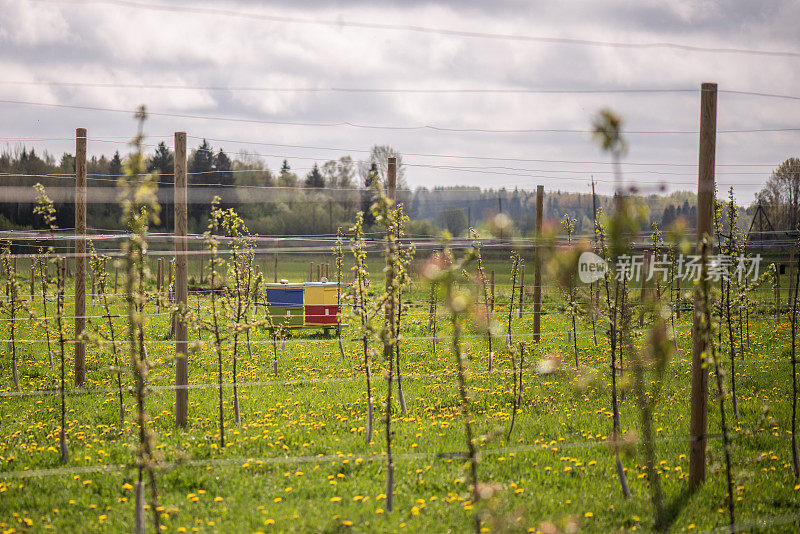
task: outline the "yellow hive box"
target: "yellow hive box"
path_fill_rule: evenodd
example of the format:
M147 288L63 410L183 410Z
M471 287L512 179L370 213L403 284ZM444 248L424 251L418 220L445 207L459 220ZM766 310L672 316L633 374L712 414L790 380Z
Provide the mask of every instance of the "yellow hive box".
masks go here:
M338 304L337 299L337 288L338 284L334 283L314 282L316 283L306 283L304 287L304 305L324 305L328 306Z

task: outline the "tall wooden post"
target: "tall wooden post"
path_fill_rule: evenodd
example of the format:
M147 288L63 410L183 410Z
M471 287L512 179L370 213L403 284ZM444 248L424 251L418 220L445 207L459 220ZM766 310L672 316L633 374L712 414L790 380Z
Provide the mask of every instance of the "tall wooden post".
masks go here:
M781 274L782 264L777 262L776 267L776 277L775 296L776 306L775 304L776 320L775 318L776 324L780 322L781 318Z
M525 264L523 263L520 267L520 289L518 305L517 316L519 318L521 318L523 314L523 307L525 284Z
M175 259L175 296L180 312L177 317L175 332L175 350L176 354L175 381L176 425L186 429L188 422L188 329L184 313L188 305L187 216L187 177L186 132L175 132L174 172L174 183Z
M75 304L74 308L75 322L74 367L74 381L76 386L82 386L85 381L86 364L85 359L85 343L79 340L85 329L86 301L86 196L86 167L87 133L86 128L77 128L76 133L76 153L75 168L76 172L75 193L75 276Z
M693 340L690 427L689 476L689 487L697 487L704 482L706 471L706 444L708 389L708 371L704 356L707 347L705 336L699 335L702 316L701 302L702 298L698 286L694 292L693 325L692 335ZM699 150L697 227L697 253L700 253L703 240L708 238L710 243L713 236L714 193L715 173L715 152L717 105L717 83L703 83L701 90Z
M532 340L536 342L540 342L542 289L542 281L541 270L542 264L541 251L542 245L541 240L543 221L543 203L544 185L537 185L536 201L537 203L536 224L535 245L534 270L534 293L533 297L534 301L533 306L533 331Z
M794 290L794 282L795 274L794 276L795 262L795 255L793 250L790 251L789 264L789 280L787 300L787 309L790 309L792 305L792 297Z
M278 283L278 255L276 252L274 255L274 283Z

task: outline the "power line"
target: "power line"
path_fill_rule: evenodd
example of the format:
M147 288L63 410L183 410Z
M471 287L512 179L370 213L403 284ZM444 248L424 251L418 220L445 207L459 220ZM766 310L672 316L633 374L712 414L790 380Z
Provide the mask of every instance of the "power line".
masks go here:
M759 92L749 91L727 90L718 90L718 93L747 96L753 96L774 98L791 100L800 101L800 96L786 95L775 94Z
M650 42L642 43L596 40L562 37L491 33L425 26L410 24L394 24L357 21L316 19L214 8L189 6L185 5L177 6L139 2L127 0L68 0L74 3L88 4L92 3L176 13L185 13L242 18L250 20L264 20L285 23L319 25L337 28L351 28L401 31L458 37L520 42L642 50L664 49L705 53L728 54L800 58L800 51L750 49L737 47L708 47L670 42Z
M395 87L297 87L251 86L202 85L182 84L155 84L108 82L74 82L54 80L0 80L0 85L103 88L161 90L200 90L220 92L267 92L290 93L360 93L383 94L556 94L595 95L618 94L632 95L641 94L647 95L658 94L699 94L699 88L590 88L586 89L574 88L421 88ZM720 89L718 93L800 101L800 96L752 91Z
M146 114L155 116L177 118L257 124L266 124L286 126L315 127L333 128L338 127L349 127L363 129L407 131L429 130L438 132L465 133L523 134L544 133L592 134L592 130L583 129L551 128L494 129L484 128L465 128L449 127L426 124L406 126L363 124L349 121L331 122L313 122L283 121L264 119L252 119L236 117L211 116L164 112L157 112L148 110ZM2 99L0 103L10 104L61 108L66 109L133 114L135 110L130 110L115 108L48 103ZM794 127L766 128L717 130L717 134L740 133L754 133L799 132L800 128ZM657 135L688 134L694 135L698 134L698 130L628 130L625 134Z
M133 89L184 90L196 90L242 92L330 93L354 93L448 94L658 94L681 93L698 93L700 89L686 88L613 88L591 89L525 88L456 88L350 87L287 87L265 86L235 86L213 85L121 83L117 82L73 82L53 80L0 80L0 85L34 86L77 87Z

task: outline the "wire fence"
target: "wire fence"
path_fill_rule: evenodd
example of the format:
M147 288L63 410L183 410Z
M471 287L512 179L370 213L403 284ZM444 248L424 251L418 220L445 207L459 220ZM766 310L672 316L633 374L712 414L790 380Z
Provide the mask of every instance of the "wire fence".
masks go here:
M189 459L181 461L159 463L158 468L167 470L188 467L222 467L233 466L243 468L260 466L293 464L339 462L345 460L352 462L359 461L385 461L386 451L367 453L341 452L331 455L283 456ZM605 440L599 441L567 442L556 439L552 439L543 443L531 445L496 448L480 448L479 453L483 456L492 456L546 451L555 452L593 448L613 448L613 443ZM83 466L0 472L0 480L51 477L77 474L121 472L137 468L137 464L102 464L104 465ZM467 460L469 455L464 451L441 451L437 452L396 452L392 454L394 460L438 459L443 460ZM682 442L687 443L691 441L690 436L673 436L654 439L650 443L659 444ZM624 446L637 446L646 443L641 440L626 441ZM722 435L716 434L705 435L706 440L722 440ZM755 436L732 434L729 439L742 439ZM774 439L772 434L763 431L763 437Z
M150 4L126 0L99 0L103 4L110 4L127 9L212 17L243 18L264 22L320 26L334 28L353 28L436 36L461 39L478 39L488 42L542 43L597 49L661 50L744 57L797 59L800 55L797 50L764 49L727 46L702 46L670 41L648 42L541 36L529 34L503 34L486 31L464 31L452 28L390 22L375 23L341 18L336 20L272 14L256 10L199 6ZM161 92L194 90L221 91L228 93L267 93L288 94L319 93L371 95L396 94L408 95L415 94L477 94L582 95L613 94L627 96L643 95L654 96L661 95L698 97L698 88L676 87L619 88L615 87L583 89L546 88L426 87L358 87L279 87L262 85L158 84L93 81L89 82L49 80L0 80L2 86L36 87L140 89L157 90ZM463 176L487 176L530 184L532 180L548 180L558 184L567 183L571 186L606 185L617 184L617 162L571 159L519 158L447 153L407 152L403 165L410 169L443 174L456 172ZM208 121L224 125L229 124L303 127L305 131L343 131L420 132L431 133L440 136L460 134L479 134L491 137L508 136L564 134L570 139L591 134L591 130L570 124L507 126L500 124L472 126L468 123L388 123L376 118L373 122L345 121L279 120L261 115L245 116L186 112L188 111L149 110L149 114L158 117ZM314 208L314 216L317 207L337 201L353 203L353 210L357 209L361 187L323 187L312 190L261 184L222 184L212 181L217 171L188 172L189 183L189 205L207 205L209 196L223 192L237 195L237 204L262 203L266 205L285 203L287 198L277 198L291 192L303 197L303 204ZM15 254L14 259L40 260L43 256L34 252L48 246L65 258L90 257L73 252L73 243L91 240L101 246L103 256L120 257L122 249L117 243L130 237L126 232L108 228L89 228L87 233L75 234L76 228L64 228L61 232L21 231L0 232L0 242L12 243L16 250L26 250L29 254ZM167 470L179 470L193 468L228 468L245 469L251 466L267 466L349 461L386 462L386 451L354 451L314 455L199 458L162 462L156 467ZM257 235L247 237L255 246L252 250L257 255L289 256L293 260L331 254L331 247L335 244L332 214L328 225L323 225L330 232L311 235ZM519 286L499 281L492 284L492 296L484 295L486 301L491 301L493 315L500 320L508 311L508 318L516 320L517 329L525 326L520 323L532 317L539 320L541 314L564 311L566 304L563 293L545 287L549 301L544 303L544 312L522 310L523 305L530 307ZM233 382L199 382L186 385L150 384L149 389L157 394L180 390L204 390L228 388L282 388L307 385L357 383L366 381L365 375L347 376L345 370L332 365L335 376L327 376ZM4 202L26 204L34 201L31 188L25 185L26 181L41 180L49 183L48 191L57 202L71 202L75 195L71 182L76 179L72 173L59 172L26 173L0 172L0 181L4 182ZM328 159L322 153L368 153L364 150L338 147L271 143L263 139L232 139L208 138L215 143L236 143L258 148L249 154L256 158L274 158L300 160L305 165L315 163L315 167L302 166L294 169L306 171L316 167L317 161ZM695 164L670 161L635 161L621 163L621 168L641 188L663 185L694 186L698 183L687 177L694 177ZM531 445L493 448L477 445L480 456L523 455L542 451L551 452L610 447L615 445L606 440L567 441L564 437L538 439ZM140 466L134 463L108 464L0 471L0 480L40 479L92 473L118 474L128 472ZM767 163L746 162L720 164L719 183L740 186L762 186L774 165ZM724 125L714 132L724 139L766 137L775 134L791 137L800 132L800 128L785 121L775 121L769 124L759 123ZM96 387L70 387L64 390L43 389L39 390L0 391L0 396L11 408L16 399L51 397L56 395L75 396L107 395L119 392L120 388ZM513 248L520 252L540 252L539 239L516 237L512 238L472 239L455 239L452 246L466 249L475 242L487 252L503 252ZM0 103L16 106L100 112L108 114L132 114L133 110L107 105L79 105L65 101L39 101L27 98L4 98ZM88 202L103 204L114 202L115 191L111 186L122 174L91 172L85 178L91 183L102 187L91 187ZM624 135L670 140L694 138L700 131L694 128L640 127L627 130ZM156 248L169 246L174 238L170 233L153 232L147 237L154 246L149 253L150 258L173 258L183 255L189 259L202 258L208 251L190 250L180 253ZM799 95L731 88L718 90L722 94L752 102L775 100L793 104L800 101ZM430 460L463 461L468 458L463 451L454 450L394 452L394 460L401 461ZM258 347L280 343L284 351L286 346L335 347L337 339L303 338L273 339L248 339L245 343ZM172 292L160 289L149 293L146 314L151 317L164 318L176 315L172 308ZM797 235L790 232L758 229L747 233L749 237L769 238L768 246L783 256L783 249L797 245ZM798 522L800 515L794 513L764 517L737 525L737 530L776 527ZM546 339L599 333L605 338L605 327L588 329L584 326L570 329L559 328L535 334ZM781 300L747 295L748 312L780 312ZM420 251L437 251L441 246L440 240L424 235L411 235L402 241L402 245L413 245ZM60 315L59 320L100 319L113 323L126 319L126 315L111 312L100 314L90 312L86 314ZM453 379L457 373L444 371L436 372L416 372L404 374L401 380L422 382L428 380ZM479 340L498 341L498 351L504 350L512 336L511 332L503 334L469 334L462 337L464 341ZM427 209L441 209L451 204L472 200L467 193L427 200ZM682 435L663 436L646 443L641 440L630 441L628 445L636 447L648 444L687 443L698 438ZM516 387L516 370L501 368L487 371L470 370L468 379L475 380L514 374ZM782 357L742 358L735 360L740 364L795 364L794 359ZM753 438L773 440L784 436L775 436L770 429L753 433L731 433L730 440L737 441ZM37 350L50 340L28 337L22 338L18 336L0 340L5 344L30 345ZM23 142L75 141L74 137L4 137L0 141ZM232 177L244 177L269 173L266 167L258 168L233 168L225 171ZM401 335L399 343L439 341L443 336L417 334L416 329L413 334ZM383 248L382 237L378 233L367 235L366 249L369 253L378 252ZM437 322L444 314L403 310L403 317L412 320L428 317ZM127 144L128 136L86 137L92 143ZM201 303L204 291L193 291L189 295L197 297L197 308L191 308L193 313L208 314L211 308ZM248 320L275 319L279 317L257 313L264 302L255 302L252 313L248 310ZM653 247L648 232L640 232L635 237L635 247ZM404 298L401 305L426 307L430 301L415 296ZM164 172L155 180L158 186L173 186L174 173ZM149 339L144 346L171 347L176 342L169 339ZM35 329L54 323L58 319L49 316L46 320L37 317L37 323L29 328L36 336ZM581 368L586 372L607 372L612 365L585 365ZM193 245L201 245L207 237L194 232L184 239ZM670 328L671 334L686 336L691 325L681 324ZM29 322L30 318L2 317L0 324L14 326L19 321ZM514 340L528 340L535 336L532 332L513 332ZM651 332L651 327L631 328L631 333L636 336ZM172 135L152 136L166 141L164 146L167 150L175 148L170 142ZM595 234L585 232L574 235L574 239L594 240ZM206 339L189 340L201 348L210 346L212 342ZM340 341L346 345L362 343L360 339L347 336ZM86 293L86 297L93 300L106 295L94 291ZM115 290L111 300L133 297ZM700 437L704 440L721 440L721 435L710 434ZM508 295L509 288L520 293L520 301L514 305L515 294ZM672 360L669 365L686 365L686 358ZM414 280L409 291L418 291L422 286ZM675 306L690 309L684 300L678 299ZM63 302L72 306L75 297L67 295ZM313 155L298 155L295 150L314 151ZM221 255L231 254L234 249L226 248L217 252ZM220 243L229 244L231 239L215 236ZM580 303L591 297L581 290ZM86 342L73 339L67 339L66 345ZM41 302L47 307L49 297L45 293ZM97 334L102 334L104 328L90 328ZM30 298L35 308L39 294ZM411 190L399 189L399 194L408 195ZM116 340L115 345L128 344L127 340ZM555 245L562 246L566 243L559 237ZM671 287L666 289L672 298L675 294ZM111 341L101 340L100 345L109 345ZM2 302L6 304L11 300L7 296ZM157 305L155 313L151 308L156 301ZM496 210L502 213L502 202ZM234 330L243 333L238 324ZM201 263L200 280L204 276ZM262 324L251 327L264 329ZM276 262L275 277L279 274ZM201 137L188 136L197 141ZM142 145L150 149L156 145ZM201 147L196 152L209 150ZM121 388L129 392L131 387Z

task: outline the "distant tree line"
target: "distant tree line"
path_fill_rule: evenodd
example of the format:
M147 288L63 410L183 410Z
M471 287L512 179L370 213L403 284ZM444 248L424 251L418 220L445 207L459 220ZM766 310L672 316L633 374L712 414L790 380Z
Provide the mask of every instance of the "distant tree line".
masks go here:
M778 232L795 236L800 222L800 158L793 157L784 161L770 174L763 189L756 195L756 199L750 210L755 218L755 211L760 209L761 212L754 222L754 231L771 232Z
M200 233L205 229L213 196L220 195L223 207L236 205L251 231L266 235L298 235L335 234L338 227L349 228L357 211L364 211L367 229L374 224L368 211L374 197L373 184L385 182L388 156L398 157L398 201L403 202L412 221L408 228L409 235L436 235L443 228L455 236L465 236L470 228L501 212L511 218L517 235L533 235L536 218L536 195L534 190L516 189L487 189L461 186L408 189L401 155L388 146L374 146L365 160L355 160L349 155L312 165L305 173L298 174L285 159L278 170L272 171L257 154L241 151L233 157L204 140L188 156L188 182L190 186L189 231ZM65 196L56 202L58 226L70 229L74 223L74 208L70 188L74 185L75 157L65 152L58 161L52 155L21 147L0 152L0 177L3 185L31 188L37 181L48 187L65 186ZM747 230L759 205L762 211L760 227L767 218L775 231L795 229L800 221L800 160L791 157L773 171L751 205L740 210L740 224ZM119 229L119 215L113 191L124 164L118 151L111 156L92 157L87 161L88 185L106 193L107 202L90 202L87 209L90 229ZM567 215L576 220L576 234L593 235L595 210L612 210L614 200L611 196L547 190L544 199L544 217L555 220ZM643 198L650 210L649 224L641 231L649 232L654 222L665 229L681 218L691 229L696 217L696 194L680 190L669 195L650 194ZM161 141L149 157L147 170L159 172L159 199L162 205L161 222L152 231L171 232L173 228L173 152ZM34 227L39 223L31 218L33 204L9 197L0 204L0 229ZM20 177L13 174L36 175L32 177Z

